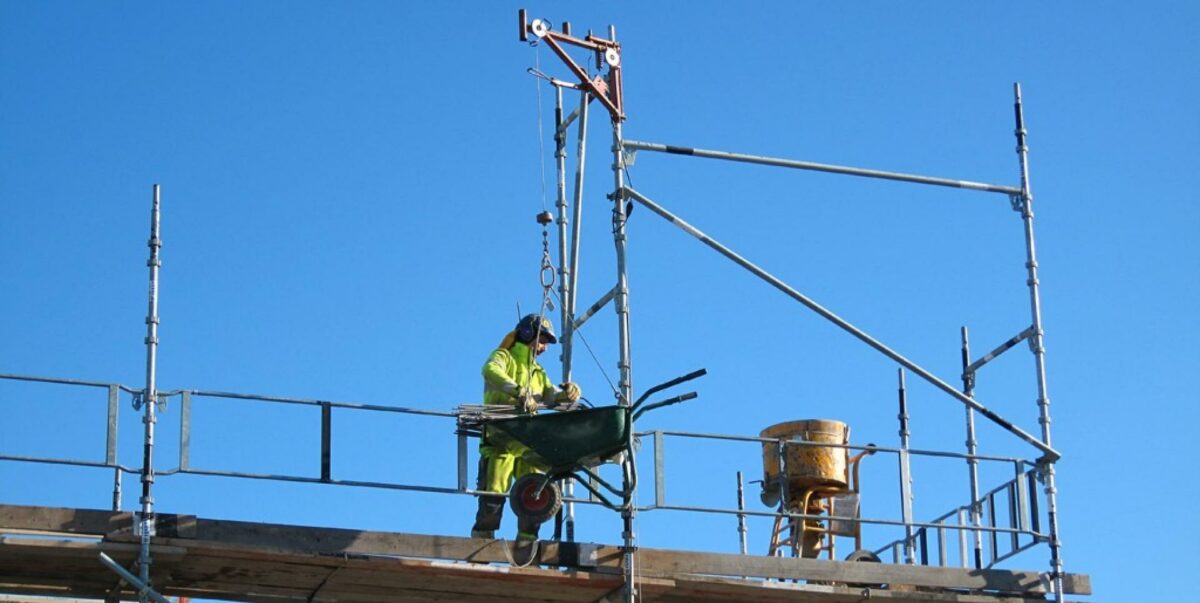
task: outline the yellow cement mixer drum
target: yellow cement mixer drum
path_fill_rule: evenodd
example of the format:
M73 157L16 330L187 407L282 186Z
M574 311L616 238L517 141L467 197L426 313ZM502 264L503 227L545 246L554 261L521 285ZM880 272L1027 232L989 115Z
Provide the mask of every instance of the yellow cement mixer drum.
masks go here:
M831 489L844 489L848 487L846 466L847 458L847 448L797 444L786 446L785 455L789 500L798 500L800 492L814 488ZM844 445L849 444L849 428L845 423L833 420L814 419L792 421L772 425L760 433L761 438L797 440L808 442ZM780 469L780 452L778 444L773 442L763 442L764 487L764 502L768 502L768 498L778 501L778 488Z

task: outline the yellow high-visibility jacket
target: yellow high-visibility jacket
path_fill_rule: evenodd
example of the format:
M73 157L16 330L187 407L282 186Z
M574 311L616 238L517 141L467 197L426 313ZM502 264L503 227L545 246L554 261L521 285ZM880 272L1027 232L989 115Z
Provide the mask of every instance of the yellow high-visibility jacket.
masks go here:
M508 347L500 347L492 352L482 369L484 384L484 405L515 405L519 411L524 412L522 402L515 397L520 388L528 388L537 400L548 402L554 399L558 391L546 374L545 370L537 363L529 346L519 342L514 342ZM491 471L489 491L505 492L512 479L540 469L525 464L520 458L530 449L497 430L487 428L480 443L480 455L491 460L495 466Z
M537 363L529 346L515 341L510 348L499 348L492 352L482 369L484 384L483 404L493 404L520 405L520 401L515 398L519 388L528 388L538 400L550 401L558 391L546 374L545 370Z

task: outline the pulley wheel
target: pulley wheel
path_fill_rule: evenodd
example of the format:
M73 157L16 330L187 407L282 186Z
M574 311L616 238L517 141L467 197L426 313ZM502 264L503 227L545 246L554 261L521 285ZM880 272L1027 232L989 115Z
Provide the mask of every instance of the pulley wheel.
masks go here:
M620 53L614 48L605 49L604 56L605 62L612 67L616 67L620 65Z

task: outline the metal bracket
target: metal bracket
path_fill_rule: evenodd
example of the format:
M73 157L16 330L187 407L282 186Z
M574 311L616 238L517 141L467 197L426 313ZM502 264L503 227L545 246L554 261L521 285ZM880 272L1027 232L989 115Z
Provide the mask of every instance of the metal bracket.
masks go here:
M1045 479L1050 463L1043 458L1037 460L1034 475L1039 484L1045 485Z
M1026 200L1023 194L1011 194L1009 197L1010 205L1013 211L1020 213L1024 213L1026 206Z
M141 411L145 402L145 396L143 391L139 391L132 394L132 406L135 411ZM156 410L159 412L167 412L169 395L160 395L162 394L156 396Z

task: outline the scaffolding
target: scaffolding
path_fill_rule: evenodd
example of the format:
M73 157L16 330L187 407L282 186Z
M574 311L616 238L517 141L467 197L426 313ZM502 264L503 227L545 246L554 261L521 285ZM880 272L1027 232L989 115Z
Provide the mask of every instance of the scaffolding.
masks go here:
M899 519L812 515L781 510L756 511L745 508L742 475L737 473L737 507L711 507L668 501L665 492L667 444L670 439L737 442L749 446L777 445L782 464L788 447L816 445L802 440L660 430L629 432L631 450L635 440L652 442L653 504L635 505L631 486L620 507L625 601L637 601L637 538L633 527L636 514L662 510L736 516L741 553L748 555L746 518L763 517L788 521L827 520L900 528L903 537L870 547L875 553L903 565L952 565L983 570L1043 543L1050 552L1049 591L1058 603L1065 601L1064 574L1058 528L1055 465L1062 455L1052 446L1029 166L1020 84L1013 85L1019 185L1009 186L712 150L625 139L621 126L626 118L622 89L621 48L611 25L606 36L573 36L567 22L557 32L546 20L529 19L523 10L519 13L521 41L551 47L576 81L554 78L537 69L530 72L555 88L556 216L563 380L571 380L574 337L591 317L612 302L617 318L618 365L617 404L630 407L633 396L626 220L633 203L642 205L898 365L899 447L820 444L849 451L896 456L900 497ZM699 229L627 183L626 167L637 151L745 163L969 190L1004 195L1023 222L1031 323L1018 334L981 357L972 360L966 327L961 328L962 386L958 389ZM68 465L105 469L113 471L113 511L120 510L123 474L138 475L141 483L138 518L139 555L137 576L102 554L102 562L139 590L141 600L162 600L150 580L151 546L155 523L153 488L156 479L183 474L386 489L433 494L479 495L468 483L469 451L467 434L457 433L457 483L447 486L380 480L340 479L334 476L332 427L335 412L366 412L456 419L456 412L195 389L160 390L157 385L160 189L154 184L151 219L145 384L141 387L64 378L0 374L0 381L20 381L100 389L107 393L106 444L104 460L0 454L0 461ZM193 466L190 457L193 408L203 399L224 399L316 408L320 425L319 463L314 475L255 473ZM612 188L609 194L615 259L615 285L580 314L577 293L589 104L598 101L608 114L612 130ZM1034 357L1040 435L1030 434L984 405L973 394L979 369L1022 342L1027 342ZM966 452L923 450L910 448L905 376L916 375L965 407ZM965 461L969 470L968 502L930 520L914 518L912 457L950 458ZM118 409L125 394L143 415L143 457L140 467L120 463L117 457ZM979 455L975 433L976 413L1036 450L1037 458ZM177 466L155 470L156 417L176 398L180 416ZM985 491L978 474L982 462L1010 466L1012 478ZM576 160L573 195L568 203L566 158L571 125L576 126ZM574 541L574 505L597 503L590 498L577 498L567 489L565 541ZM565 48L580 48L594 55L598 76L590 77ZM563 91L577 91L579 105L567 115ZM625 473L626 487L636 477Z
M1040 298L1027 144L1020 83L1013 84L1016 149L1019 167L1019 186L1011 186L730 152L624 139L622 125L626 118L621 75L622 57L614 26L609 27L607 39L589 33L583 38L572 36L569 22L556 31L545 19L530 19L524 10L520 10L520 41L548 45L578 81L568 82L535 72L556 88L555 130L562 294L564 301L561 318L563 325L564 375L570 375L571 336L580 325L573 313L579 239L578 229L582 192L587 105L593 97L607 109L612 127L613 191L607 196L612 203L613 238L616 251L616 285L583 315L583 320L612 300L617 314L620 380L618 398L624 405L632 395L632 360L630 355L629 292L627 273L627 215L635 201L682 230L965 406L967 431L967 460L970 471L970 502L965 507L974 533L974 565L983 567L982 525L985 507L990 510L989 521L994 526L996 489L980 497L975 430L976 412L1041 453L1027 474L1018 460L1015 478L999 490L1012 491L1014 501L1035 475L1044 483L1048 533L1040 537L1049 544L1051 572L1056 599L1063 602L1061 546L1058 534L1055 464L1062 455L1052 447ZM1031 320L1028 327L980 359L971 362L966 328L962 328L963 387L961 391L703 232L642 193L626 185L627 165L637 150L952 188L1005 195L1023 220ZM1034 356L1041 438L1032 435L977 401L973 394L978 369L1026 339ZM942 533L946 515L912 532L910 472L908 468L907 421L901 372L901 483L904 514L906 559L911 560L914 538L924 541L930 528ZM563 239L566 235L565 162L566 130L577 115L580 121L578 162L573 209L575 229L572 233L569 272ZM608 72L590 77L563 47L581 48L594 54L596 69ZM563 88L580 92L580 109L563 119ZM632 549L631 518L637 509L627 504L624 534L627 548ZM1018 505L1012 505L1009 518L1026 526ZM627 602L635 598L633 573L629 573ZM995 535L992 531L992 559L998 558ZM1020 548L1014 534L1013 548Z

